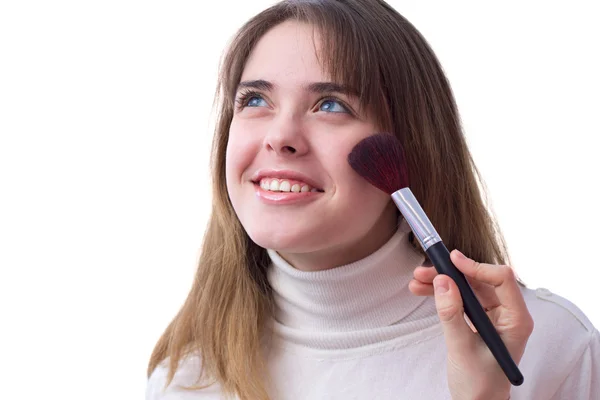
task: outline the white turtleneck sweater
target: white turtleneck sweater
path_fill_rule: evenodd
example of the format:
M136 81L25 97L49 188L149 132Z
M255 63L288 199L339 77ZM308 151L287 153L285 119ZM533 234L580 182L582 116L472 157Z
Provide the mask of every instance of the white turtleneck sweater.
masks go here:
M446 348L433 297L415 297L407 288L414 269L425 261L408 243L409 226L403 221L397 233L383 246L368 257L348 265L317 272L306 272L295 269L274 251L268 251L272 261L268 274L276 305L273 336L265 349L271 381L267 386L272 400L429 399L439 400L450 399L446 376ZM519 366L525 378L524 384L512 389L511 400L585 400L600 399L600 335L581 311L567 300L545 289L522 289L526 304L535 321L535 327ZM191 356L182 361L171 385L164 389L167 370L165 362L158 366L148 380L146 400L199 399L211 400L223 398L218 383L197 393L180 389L178 385L193 385L200 374L201 357Z

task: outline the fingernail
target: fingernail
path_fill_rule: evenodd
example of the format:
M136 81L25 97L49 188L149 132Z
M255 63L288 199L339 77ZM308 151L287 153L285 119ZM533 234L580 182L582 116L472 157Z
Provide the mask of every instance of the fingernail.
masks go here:
M456 250L458 258L461 259L466 259L466 257L463 253L458 250Z
M449 291L449 287L448 283L446 279L436 277L433 282L434 286L435 293L439 294L443 294Z

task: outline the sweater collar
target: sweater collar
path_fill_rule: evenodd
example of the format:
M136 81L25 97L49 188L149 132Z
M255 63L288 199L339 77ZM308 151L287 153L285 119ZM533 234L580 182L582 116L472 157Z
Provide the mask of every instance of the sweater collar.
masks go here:
M408 289L408 285L413 276L413 269L422 264L425 258L413 248L409 241L410 226L403 219L396 233L380 248L365 258L343 266L321 271L300 271L289 264L274 250L267 250L272 262L268 272L268 279L273 290L275 305L274 317L277 323L297 331L324 332L345 332L385 327L409 320L413 314L423 318L423 313L418 310L420 306L426 303L426 298L413 295ZM427 315L431 314L431 307L427 307Z

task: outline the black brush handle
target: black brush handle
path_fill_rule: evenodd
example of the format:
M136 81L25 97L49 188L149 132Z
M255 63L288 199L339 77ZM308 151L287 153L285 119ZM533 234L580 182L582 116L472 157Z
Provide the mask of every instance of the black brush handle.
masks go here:
M439 274L447 275L455 281L459 289L463 302L465 312L468 317L477 330L479 334L488 347L509 380L513 385L518 386L522 384L524 380L523 376L518 367L512 358L509 352L473 291L464 274L455 267L450 258L450 254L444 243L440 241L428 248L426 252Z

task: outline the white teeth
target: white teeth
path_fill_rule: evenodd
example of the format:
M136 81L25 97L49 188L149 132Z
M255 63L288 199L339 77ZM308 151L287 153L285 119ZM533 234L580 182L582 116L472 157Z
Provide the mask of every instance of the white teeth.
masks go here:
M319 192L319 190L308 185L304 185L296 183L292 185L289 181L285 180L274 179L268 178L261 179L259 184L262 189L267 191L282 192L292 192L296 193L303 192L301 193L310 192Z
M287 181L282 181L279 186L279 190L283 192L289 192L291 188L290 187L290 183Z

